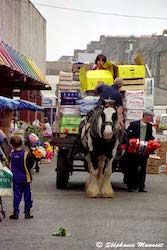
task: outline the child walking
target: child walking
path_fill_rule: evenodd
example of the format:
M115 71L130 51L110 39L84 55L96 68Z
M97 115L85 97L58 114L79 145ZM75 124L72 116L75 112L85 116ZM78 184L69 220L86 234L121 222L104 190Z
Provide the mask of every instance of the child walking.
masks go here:
M32 178L30 171L30 170L33 166L34 163L31 156L27 151L22 148L22 139L18 136L12 136L10 140L10 144L12 145L13 149L11 153L11 170L13 174L13 196L14 194L13 201L13 213L8 217L11 219L18 219L19 217L19 207L22 197L23 193L24 195L24 201L25 205L24 207L25 219L28 219L33 218L33 215L31 214L32 202L31 192L30 185Z

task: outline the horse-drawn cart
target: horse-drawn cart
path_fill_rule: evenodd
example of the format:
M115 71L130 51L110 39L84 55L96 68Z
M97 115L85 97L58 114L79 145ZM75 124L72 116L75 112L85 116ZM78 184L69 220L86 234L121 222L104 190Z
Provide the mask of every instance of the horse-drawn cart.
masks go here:
M78 126L81 118L80 114L80 110L76 104L76 100L78 99L78 94L80 91L80 86L79 82L73 82L67 81L67 72L64 77L63 71L60 78L60 82L57 86L57 92L58 100L57 98L56 127L56 134L54 138L54 145L58 146L57 157L57 164L55 169L56 171L56 185L58 189L66 188L70 175L75 171L87 171L87 166L84 160L84 157L78 136ZM63 77L66 79L63 81ZM70 72L69 77L71 76Z
M70 177L73 173L74 172L82 172L84 171L89 172L87 160L86 162L85 158L85 153L87 153L81 142L81 138L79 134L65 134L57 133L54 140L54 144L58 147L57 156L56 176L56 186L59 190L60 189L66 188L67 185ZM120 165L119 158L120 160L119 150L118 153L115 158L112 165L112 172L122 172Z
M111 107L106 108L105 106L101 109L97 120L95 117L93 126L96 130L93 137L89 128L85 128L82 137L77 131L79 124L69 122L66 128L62 122L67 114L70 115L82 116L81 107L85 108L87 104L89 108L93 101L88 102L88 99L78 107L78 92L92 93L98 81L102 81L112 86L114 79L111 74L109 81L107 80L108 72L107 70L88 71L88 72L80 70L80 82L67 81L67 75L64 76L64 80L61 79L57 89L58 103L57 109L58 119L56 123L59 127L56 133L55 144L59 147L57 158L57 165L56 169L57 173L57 177L56 184L57 188L65 188L72 173L76 171L89 171L92 178L92 183L95 183L93 190L88 189L87 193L89 197L93 197L97 196L104 197L113 197L113 193L110 186L110 182L109 178L112 172L125 172L121 167L120 160L121 153L117 148L121 142L120 137L120 131L118 128L118 121L116 113L116 110ZM137 120L141 119L143 113L142 111L145 107L145 100L148 96L144 86L153 85L153 79L146 79L144 73L141 75L130 75L131 71L128 65L119 66L119 68L123 67L129 75L127 75L127 79L124 79L124 83L121 89L124 106L125 129L132 120ZM138 68L144 69L144 65L138 65L132 69L134 72ZM114 73L114 77L123 77L118 70ZM82 139L86 133L86 143L84 144ZM69 73L69 79L72 79L71 73ZM96 184L99 180L100 184ZM98 168L101 168L98 173ZM107 71L105 75L103 74ZM90 182L88 184L89 187Z

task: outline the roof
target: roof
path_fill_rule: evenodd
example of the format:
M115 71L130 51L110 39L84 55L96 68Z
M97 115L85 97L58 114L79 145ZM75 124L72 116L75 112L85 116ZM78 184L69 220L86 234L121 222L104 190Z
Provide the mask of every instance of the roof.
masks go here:
M73 56L63 55L65 56L61 56L58 60L59 61L66 61L71 62L73 60Z
M28 89L44 89L51 89L51 88L44 75L40 70L34 61L30 58L18 52L7 44L3 42L0 42L0 74L1 78L5 78L5 83L7 83L11 88ZM10 84L15 83L12 85Z

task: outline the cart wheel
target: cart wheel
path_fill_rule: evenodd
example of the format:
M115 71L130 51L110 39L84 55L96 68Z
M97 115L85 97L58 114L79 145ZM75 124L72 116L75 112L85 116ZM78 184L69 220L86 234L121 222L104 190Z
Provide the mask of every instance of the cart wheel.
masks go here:
M65 159L67 158L65 157L63 153L62 155L59 151L58 155L57 166L56 172L57 171L56 185L57 189L62 189L66 188L69 178L69 172L68 165Z

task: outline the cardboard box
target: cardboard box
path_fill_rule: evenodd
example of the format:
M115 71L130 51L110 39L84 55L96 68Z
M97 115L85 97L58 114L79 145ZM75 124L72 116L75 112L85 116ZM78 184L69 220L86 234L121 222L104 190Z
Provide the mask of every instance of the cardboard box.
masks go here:
M144 65L119 65L115 67L114 68L114 73L116 77L120 77L124 79L132 79L141 78L145 78L146 74L146 70Z
M63 114L64 115L80 115L80 105L61 105L60 108L59 112Z
M161 147L160 148L156 150L156 154L161 158L162 162L162 164L167 164L167 142L161 142L160 140Z
M126 119L131 120L140 120L142 118L143 114L143 110L133 110L129 109L125 111L124 114L126 118Z
M164 165L159 166L161 167L161 173L166 173L167 169L167 165L166 164Z
M79 73L73 73L73 81L79 81Z
M124 102L123 104L126 109L135 109L139 110L140 109L141 110L145 108L145 103L144 99L139 100L137 99L133 99L125 101Z
M124 79L124 84L120 89L120 91L136 90L141 90L146 89L143 84L135 84L133 85L133 82L132 81L134 80L126 80L129 82L131 81L132 82L132 84L126 84ZM143 81L144 83L144 80Z
M159 150L162 151L160 150L165 151L167 152L167 142L166 141L164 142L165 141L161 142L160 141L161 147Z
M146 171L147 174L156 174L165 173L163 172L164 170L162 169L165 169L160 166L147 166Z
M91 65L89 64L75 63L73 63L72 68L72 72L75 73L79 73L80 69L83 67L85 67L86 71L91 70Z
M155 139L153 140L161 142L166 142L167 140L167 136L165 135L155 135Z
M148 158L147 162L147 166L160 166L161 165L161 161L163 161L159 158Z
M137 91L133 90L131 91L125 91L125 95L124 96L125 100L134 99L134 98L137 99L144 99L145 97L145 95L144 90L135 90Z
M59 81L73 81L73 73L72 72L68 72L60 71L59 74Z
M80 74L79 79L80 77L81 91L84 92L90 90L95 90L99 81L103 81L104 83L108 85L112 85L114 81L112 73L108 70L92 70L86 71L84 67L80 69Z

